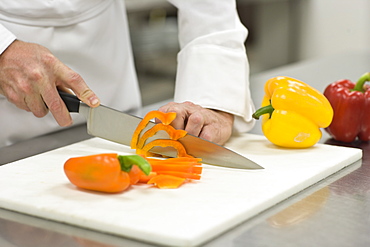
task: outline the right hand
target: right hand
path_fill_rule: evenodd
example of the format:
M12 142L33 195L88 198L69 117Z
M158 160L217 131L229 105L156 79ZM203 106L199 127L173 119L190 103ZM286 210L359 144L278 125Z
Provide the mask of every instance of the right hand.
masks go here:
M177 112L176 119L170 124L176 129L183 129L188 132L188 133L216 143L220 145L224 145L228 140L232 134L234 119L234 115L226 112L210 109L205 108L199 105L195 104L191 102L187 102L179 103L171 102L159 108L159 111L166 112Z
M59 96L57 89L58 88L64 91L71 89L81 101L92 107L97 107L100 103L98 98L93 91L89 88L80 75L72 70L55 57L48 49L40 45L16 40L0 55L0 94L4 95L8 100L19 108L33 113L37 117L43 117L50 111L60 126L67 126L72 124L72 119L63 101Z

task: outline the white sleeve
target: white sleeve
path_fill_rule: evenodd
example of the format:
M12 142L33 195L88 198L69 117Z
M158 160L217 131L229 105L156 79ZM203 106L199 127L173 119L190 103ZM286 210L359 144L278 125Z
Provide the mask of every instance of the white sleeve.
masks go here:
M7 47L16 39L16 36L7 29L2 25L0 23L0 55L4 52Z
M235 0L225 0L221 1L209 0L169 0L172 4L178 8L179 38L181 50L178 55L178 66L176 80L175 96L174 100L178 102L191 101L204 107L223 111L231 113L235 115L235 122L234 126L236 131L243 132L250 130L253 126L255 121L252 117L254 106L251 98L249 86L249 65L244 44L248 31L242 24L239 19L237 12Z

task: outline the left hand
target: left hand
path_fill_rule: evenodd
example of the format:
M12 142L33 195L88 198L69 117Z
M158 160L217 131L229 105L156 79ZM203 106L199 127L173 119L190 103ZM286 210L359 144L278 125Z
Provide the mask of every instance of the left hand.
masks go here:
M224 145L231 135L233 126L234 118L232 114L216 110L208 109L195 104L190 102L179 103L171 102L159 108L159 111L166 112L176 112L177 114L176 118L171 124L174 128L179 129L183 129L188 132L188 133L216 143L222 145Z

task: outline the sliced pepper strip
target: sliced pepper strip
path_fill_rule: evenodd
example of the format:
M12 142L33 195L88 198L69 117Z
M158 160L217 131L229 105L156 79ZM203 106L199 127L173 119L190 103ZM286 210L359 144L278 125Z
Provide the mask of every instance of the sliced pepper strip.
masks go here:
M201 176L197 174L184 172L172 171L156 171L157 174L161 175L161 174L174 176L177 177L189 179L200 180Z
M163 189L174 189L180 187L186 180L185 178L175 177L177 176L165 175L158 175L149 180L148 184L155 184L158 188Z
M183 164L179 165L175 164L152 164L152 168L153 172L168 171L181 172L190 173L201 174L202 172L202 167L194 165L197 163L192 163L194 164Z
M139 137L143 129L147 126L151 119L156 118L160 120L164 125L168 125L169 124L176 118L176 114L175 112L171 112L165 113L158 111L149 111L145 116L139 124L134 132L131 142L131 148L136 150L139 138Z
M140 149L143 148L144 145L147 139L156 134L157 132L162 130L167 132L171 140L177 140L185 136L188 133L184 130L178 130L173 127L170 125L166 125L162 123L159 123L157 124L145 132L139 140L136 148Z
M196 162L200 164L201 164L202 159L201 158L189 157L178 157L174 158L161 159L153 158L146 158L149 163L152 164L158 163L165 164L169 163L174 164L179 164L184 162L187 163L192 162Z
M146 157L150 155L150 152L149 152L152 148L156 146L165 147L172 147L176 149L178 153L178 157L193 157L190 155L188 155L184 147L179 141L166 139L159 139L152 141L144 146L142 149L138 149L136 150L137 154L141 154L145 156Z

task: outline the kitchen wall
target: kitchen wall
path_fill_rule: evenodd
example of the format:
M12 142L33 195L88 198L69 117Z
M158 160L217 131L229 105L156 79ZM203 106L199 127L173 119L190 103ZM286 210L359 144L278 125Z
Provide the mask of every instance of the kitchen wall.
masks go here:
M306 59L324 56L328 56L345 52L370 50L370 0L305 0L300 2L299 8L300 18L298 45L297 54L297 59Z
M242 21L250 31L246 46L252 74L303 60L333 55L339 53L362 50L370 50L370 17L369 13L370 7L370 0L237 0L239 14ZM178 51L176 9L164 0L126 0L126 5L128 9L130 26L134 52L140 83L143 94L143 105L149 104L172 97L176 70L176 55Z
M333 55L345 52L370 50L370 0L290 0L282 1L257 0L251 1L239 1L239 10L242 19L245 19L244 23L249 28L251 41L247 45L248 53L251 66L251 72L254 73L303 60Z

